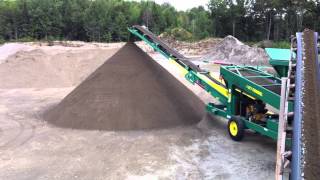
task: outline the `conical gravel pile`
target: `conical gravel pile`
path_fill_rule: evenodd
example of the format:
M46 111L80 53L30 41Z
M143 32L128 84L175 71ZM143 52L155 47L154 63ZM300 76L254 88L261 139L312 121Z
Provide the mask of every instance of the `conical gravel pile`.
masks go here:
M127 43L124 47L102 65L77 87L56 106L45 113L44 117L48 122L61 127L80 129L115 130L131 130L142 129L163 128L181 125L187 125L199 122L204 114L204 103L180 82L133 43Z
M268 57L264 50L262 48L252 47L249 46L241 42L236 38L230 35L226 37L221 41L221 42L214 46L210 52L206 55L200 58L196 59L196 60L212 62L216 61L238 65L255 65L259 66L261 65L266 66L270 66L269 62L268 61Z

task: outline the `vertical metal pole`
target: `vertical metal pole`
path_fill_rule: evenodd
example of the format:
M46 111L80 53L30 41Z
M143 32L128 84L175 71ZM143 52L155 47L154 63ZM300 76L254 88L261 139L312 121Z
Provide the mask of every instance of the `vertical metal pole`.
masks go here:
M279 115L278 130L277 147L276 166L276 172L275 179L278 180L282 180L283 178L283 165L284 161L282 157L283 154L285 150L285 137L286 139L285 129L286 117L285 119L286 113L286 109L285 111L286 105L286 100L287 78L282 77L284 78L281 78L281 90L280 109Z
M316 72L318 75L318 80L320 83L320 64L318 54L319 54L318 51L319 53L318 44L318 32L315 32L314 35L315 51L316 57L315 62L316 60L316 65L318 65L318 67L316 71L318 72Z
M296 70L297 68L295 79L295 85L294 114L295 114L293 122L293 128L292 149L292 154L291 171L292 169L291 175L291 179L294 180L300 180L302 176L301 167L302 164L301 159L302 155L301 138L301 131L302 123L301 125L302 113L302 88L303 72L302 67L303 69L303 54L302 33L300 32L296 33L297 41L297 55Z

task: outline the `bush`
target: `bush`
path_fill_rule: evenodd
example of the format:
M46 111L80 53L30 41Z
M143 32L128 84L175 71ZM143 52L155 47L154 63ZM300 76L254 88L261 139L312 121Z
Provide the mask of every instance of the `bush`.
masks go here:
M290 49L290 45L291 47L290 42L284 41L277 41L279 42L274 42L272 46L272 48L279 48Z
M54 41L56 38L52 36L48 36L47 39L48 46L53 46L54 45Z
M182 41L190 41L194 38L193 37L192 33L191 33L183 28L174 28L168 33L176 39Z
M0 44L6 43L5 42L5 41L1 36L0 38Z
M259 46L258 42L252 41L244 41L246 42L242 42L245 44L252 47L259 47Z
M16 41L21 42L30 42L34 41L34 38L33 38L29 36L21 38L20 38Z
M264 48L275 48L290 49L290 42L284 41L275 41L263 40L265 41L256 42L252 41L246 42L244 43L250 46Z

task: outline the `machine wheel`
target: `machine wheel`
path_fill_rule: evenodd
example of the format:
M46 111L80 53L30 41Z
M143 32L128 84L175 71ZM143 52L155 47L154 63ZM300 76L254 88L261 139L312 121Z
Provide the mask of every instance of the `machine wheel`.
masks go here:
M244 133L244 124L242 120L240 118L236 117L233 117L229 120L228 125L228 131L231 138L235 141L241 141L243 139Z

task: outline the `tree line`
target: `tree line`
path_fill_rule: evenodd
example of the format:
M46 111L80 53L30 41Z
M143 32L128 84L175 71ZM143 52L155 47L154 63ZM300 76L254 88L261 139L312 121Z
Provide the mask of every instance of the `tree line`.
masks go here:
M208 37L223 37L230 34L244 41L258 41L266 39L275 41L286 40L293 34L306 28L310 28L316 30L320 30L320 0L209 0L206 7L201 6L185 11L178 11L168 3L160 4L150 1L101 0L0 0L0 41L46 39L74 40L107 42L116 41L126 41L129 35L126 27L136 24L144 25L157 34L164 33L175 36L183 40L196 40Z

